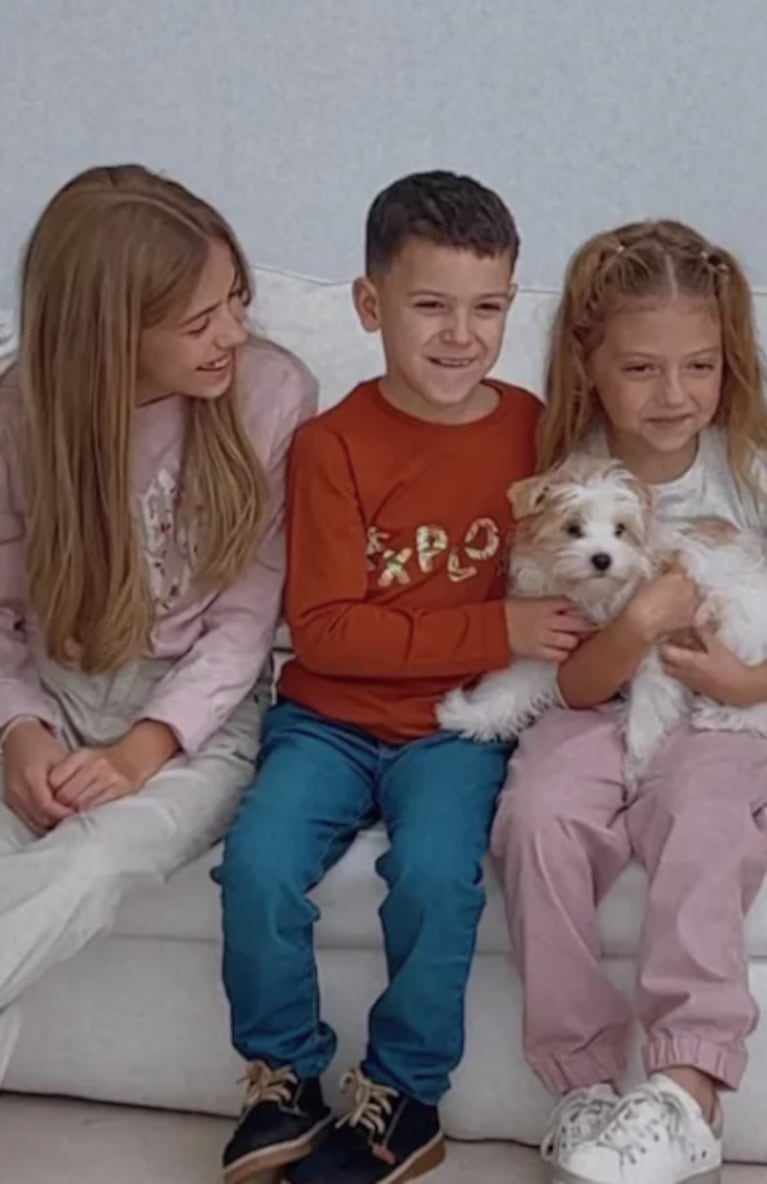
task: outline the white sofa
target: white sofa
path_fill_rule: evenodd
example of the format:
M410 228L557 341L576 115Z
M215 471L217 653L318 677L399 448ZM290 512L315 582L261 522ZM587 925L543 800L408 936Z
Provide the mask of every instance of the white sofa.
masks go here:
M7 1083L11 1090L57 1094L234 1116L239 1108L241 1065L229 1046L227 1009L220 983L219 899L208 873L217 858L215 851L177 874L164 888L134 893L121 908L113 936L98 941L71 963L60 967L24 997L22 1034ZM539 1140L551 1102L523 1062L520 1041L521 996L511 964L501 896L491 868L487 871L488 898L468 995L467 1050L442 1111L448 1132L456 1137L510 1139L532 1143ZM340 1034L339 1054L329 1081L332 1090L340 1068L357 1060L363 1047L366 1011L384 982L384 967L377 911L383 891L373 869L385 839L379 829L362 834L315 894L323 914L316 933L325 1012ZM376 339L366 337L356 325L347 284L330 285L262 271L257 274L257 327L302 355L320 378L324 407L340 397L354 382L379 370L380 356ZM767 1088L767 1022L751 1040L751 1064L741 1093L728 1100L727 1152L730 1158L767 1163L767 1125L764 1120ZM606 966L617 981L630 991L644 896L643 876L634 866L621 878L602 908L602 932ZM522 291L513 311L499 375L538 388L553 294ZM767 888L749 918L748 937L753 991L767 1011Z

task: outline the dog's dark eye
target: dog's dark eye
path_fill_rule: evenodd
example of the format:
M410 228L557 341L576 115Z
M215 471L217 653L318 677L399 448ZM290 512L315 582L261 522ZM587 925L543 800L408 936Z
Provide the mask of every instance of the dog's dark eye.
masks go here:
M623 523L619 523L615 525L614 534L617 539L621 537L626 533L626 528Z
M580 539L584 537L584 533L582 527L576 521L571 523L566 526L566 532L571 538Z

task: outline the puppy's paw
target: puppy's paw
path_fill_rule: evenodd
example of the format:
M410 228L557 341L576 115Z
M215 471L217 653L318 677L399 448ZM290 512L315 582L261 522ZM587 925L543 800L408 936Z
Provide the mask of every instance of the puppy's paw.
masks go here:
M720 628L724 613L720 600L715 595L708 595L703 599L696 612L694 619L694 628L716 633Z

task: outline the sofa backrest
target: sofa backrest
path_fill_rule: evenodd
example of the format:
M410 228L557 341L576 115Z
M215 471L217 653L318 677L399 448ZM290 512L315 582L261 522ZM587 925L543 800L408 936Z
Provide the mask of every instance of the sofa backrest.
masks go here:
M301 357L314 372L319 380L321 409L332 406L358 382L382 372L382 357L378 335L367 335L361 328L353 308L350 283L328 283L258 267L255 271L256 290L254 321L257 328ZM548 334L558 298L558 292L522 288L518 293L511 310L503 349L494 373L499 377L541 393ZM760 340L767 343L767 292L754 292L754 301Z
M366 334L360 326L353 308L350 282L326 282L265 268L255 268L255 297L253 319L256 330L296 353L314 372L320 382L320 404L322 409L332 406L358 382L382 372L382 355L378 336ZM503 350L494 372L499 377L529 388L540 394L548 333L558 296L556 291L521 289L511 309ZM0 311L0 373L15 348L11 314ZM757 324L761 341L767 341L767 291L754 293Z
M332 406L359 381L381 374L382 356L378 334L366 334L360 326L352 302L351 283L328 283L260 268L255 271L255 295L253 321L257 330L294 352L312 369L319 381L321 409ZM540 391L547 333L557 298L556 293L526 290L519 292L512 308L503 351L495 370L497 377Z

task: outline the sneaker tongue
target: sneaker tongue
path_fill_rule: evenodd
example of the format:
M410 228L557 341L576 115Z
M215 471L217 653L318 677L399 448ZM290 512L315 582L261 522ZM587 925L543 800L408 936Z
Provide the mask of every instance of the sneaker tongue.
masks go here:
M677 1099L687 1115L692 1119L705 1121L702 1109L695 1099L672 1079L661 1073L656 1073L650 1077L650 1083L664 1093L671 1094Z

